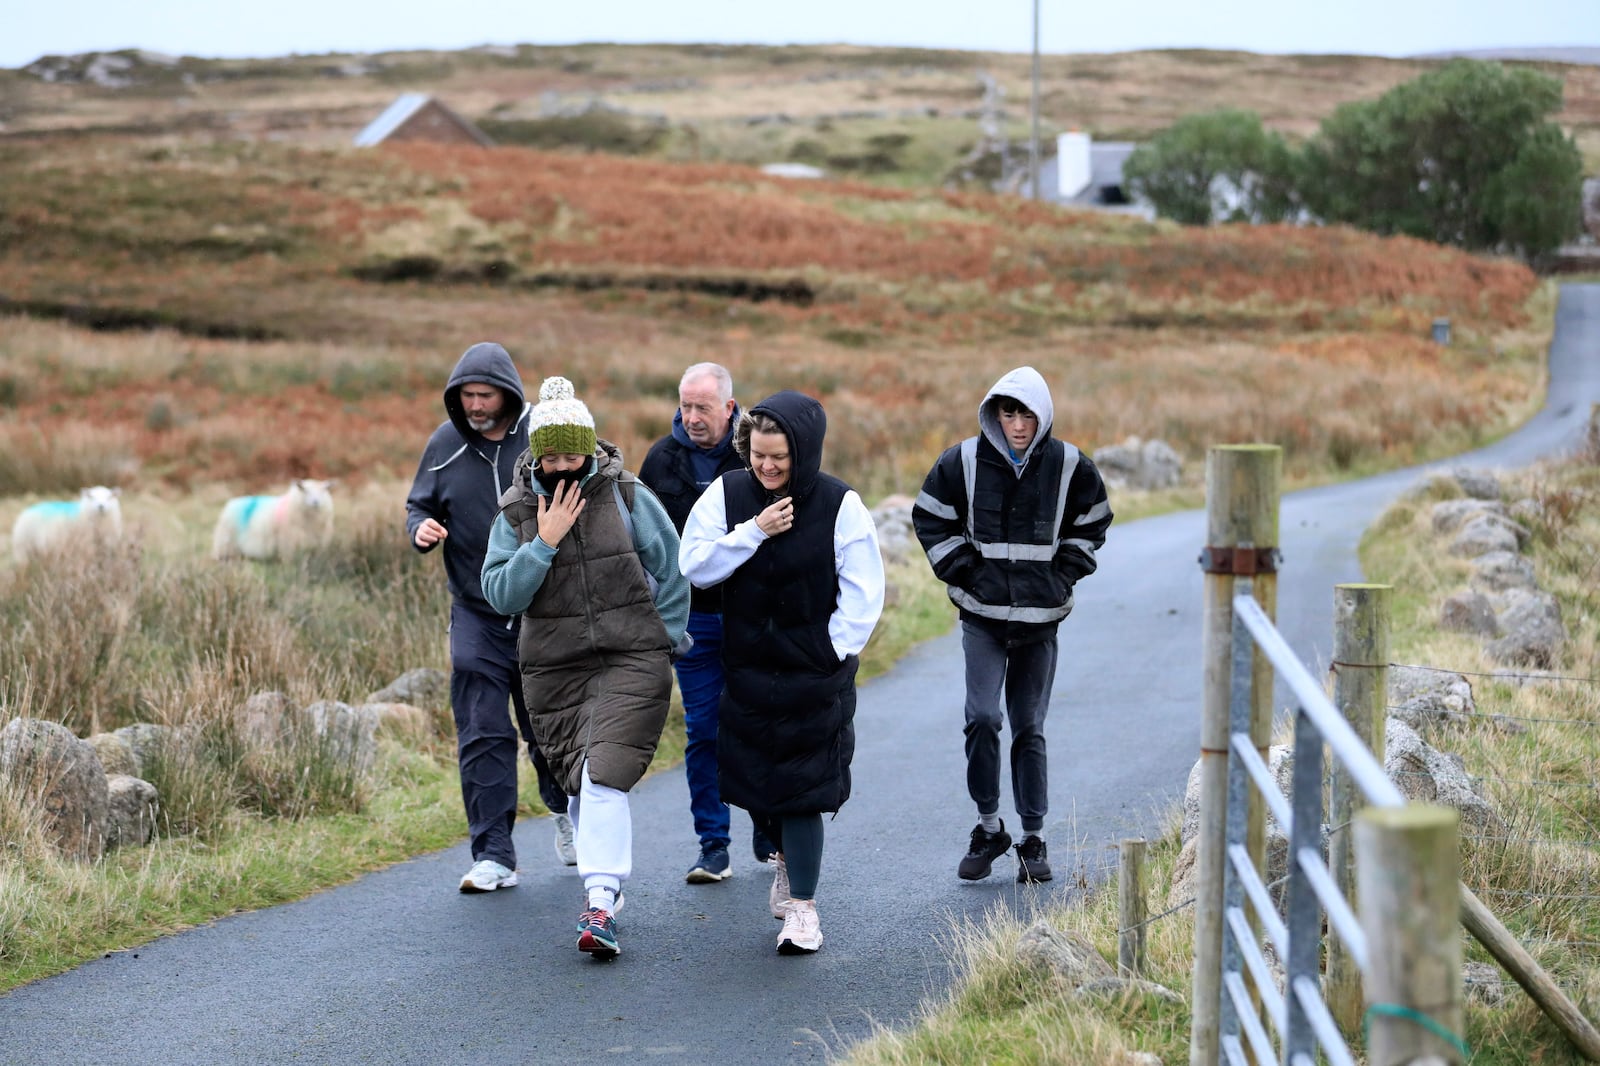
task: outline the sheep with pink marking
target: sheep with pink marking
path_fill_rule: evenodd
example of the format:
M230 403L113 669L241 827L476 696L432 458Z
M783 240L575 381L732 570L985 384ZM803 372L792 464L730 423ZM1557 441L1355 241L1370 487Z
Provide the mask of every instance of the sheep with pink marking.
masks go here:
M14 522L11 535L11 547L14 558L19 564L73 538L91 538L102 545L120 538L123 529L118 489L101 486L82 489L77 500L49 500L33 504L21 512Z
M223 507L214 530L213 555L218 560L240 558L267 560L283 557L327 542L333 531L334 505L330 490L336 482L325 480L295 479L286 493L275 496L246 496L231 498Z

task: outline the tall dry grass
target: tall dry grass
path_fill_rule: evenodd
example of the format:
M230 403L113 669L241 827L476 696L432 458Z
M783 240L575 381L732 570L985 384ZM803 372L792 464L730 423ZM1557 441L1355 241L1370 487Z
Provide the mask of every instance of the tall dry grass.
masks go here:
M819 395L831 415L824 463L871 498L914 490L941 449L975 431L977 405L990 385L1012 366L1033 364L1053 386L1056 433L1091 452L1131 435L1168 440L1197 472L1206 448L1215 443L1270 439L1285 446L1287 476L1298 482L1417 462L1490 440L1526 418L1542 394L1542 354L1553 316L1553 289L1539 289L1525 311L1529 324L1483 332L1463 329L1449 350L1399 335L1335 332L1294 336L1217 334L1176 329L1062 328L1034 336L956 343L878 336L865 342L754 323L684 328L669 321L585 310L564 297L541 302L553 314L533 329L507 321L435 348L381 344L312 345L200 341L165 332L146 338L89 335L71 327L13 318L0 338L0 373L11 373L25 399L0 416L0 479L12 493L62 496L94 482L188 490L223 481L246 491L281 491L290 476L339 476L354 484L410 476L427 434L442 418L442 386L465 344L487 337L501 338L518 362L530 395L547 373L570 376L595 415L600 434L619 444L631 466L670 425L677 380L686 364L707 358L733 371L737 397L748 405L783 387ZM124 357L120 387L77 399L58 414L44 400L53 369L15 354L13 333L33 347L95 348ZM341 398L341 368L371 363L368 384ZM221 372L172 369L255 364L271 367L225 380ZM169 348L192 353L181 362L164 355ZM38 427L56 423L47 444Z
M82 734L151 719L181 726L195 706L236 705L265 688L283 690L302 703L323 699L357 700L413 666L442 665L447 598L436 560L419 556L405 541L402 509L391 491L343 500L332 543L290 561L265 564L215 562L204 552L204 525L175 538L162 498L130 495L123 502L128 538L109 546L73 543L22 565L0 570L0 621L11 637L0 646L0 703L15 704L26 691L31 709ZM215 512L196 511L202 523Z

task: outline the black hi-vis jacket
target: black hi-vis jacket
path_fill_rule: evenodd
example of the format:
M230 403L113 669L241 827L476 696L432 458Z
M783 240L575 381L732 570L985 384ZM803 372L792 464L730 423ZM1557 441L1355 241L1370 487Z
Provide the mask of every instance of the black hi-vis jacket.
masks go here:
M992 630L1012 644L1047 638L1072 609L1074 583L1097 569L1096 552L1103 544L1112 517L1103 480L1092 461L1071 444L1049 438L1045 429L1020 469L983 434L946 449L928 474L913 510L913 525L936 576L948 585L948 594L966 620Z

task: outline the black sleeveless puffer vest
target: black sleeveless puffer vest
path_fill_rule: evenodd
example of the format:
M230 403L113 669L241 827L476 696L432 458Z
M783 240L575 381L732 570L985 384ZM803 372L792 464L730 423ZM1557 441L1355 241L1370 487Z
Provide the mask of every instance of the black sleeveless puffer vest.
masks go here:
M771 415L784 427L793 460L788 489L770 497L749 469L722 475L728 529L752 518L783 494L794 497L794 527L768 540L722 584L726 684L720 709L718 747L722 800L761 814L795 814L836 811L850 795L854 734L856 655L840 662L829 639L828 622L837 605L838 582L834 557L834 531L841 502L850 486L819 470L826 421L821 404L796 392L781 392L754 409Z

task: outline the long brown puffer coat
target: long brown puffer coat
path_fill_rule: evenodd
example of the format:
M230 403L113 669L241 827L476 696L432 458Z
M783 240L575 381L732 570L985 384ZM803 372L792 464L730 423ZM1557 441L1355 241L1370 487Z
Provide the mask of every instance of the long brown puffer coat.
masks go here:
M593 782L626 792L643 776L659 743L670 701L671 675L668 638L612 486L635 481L624 469L616 446L602 440L596 447L596 472L583 484L584 507L521 621L518 652L523 688L536 742L568 796L578 794L585 759ZM537 493L530 455L525 454L516 467L513 486L500 498L503 512L523 544L538 535ZM631 496L636 484L626 485L625 497Z

